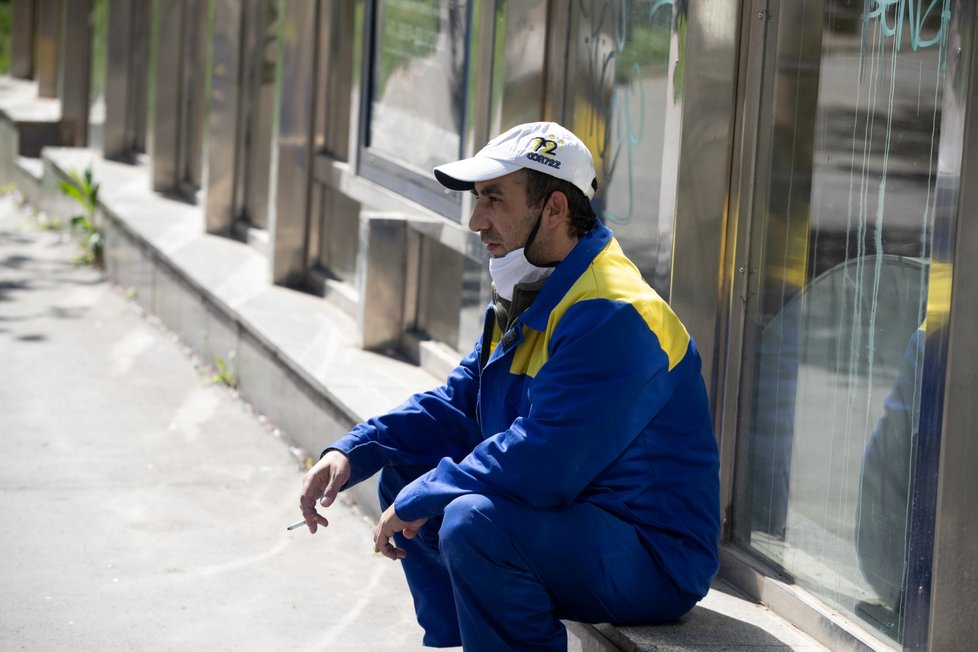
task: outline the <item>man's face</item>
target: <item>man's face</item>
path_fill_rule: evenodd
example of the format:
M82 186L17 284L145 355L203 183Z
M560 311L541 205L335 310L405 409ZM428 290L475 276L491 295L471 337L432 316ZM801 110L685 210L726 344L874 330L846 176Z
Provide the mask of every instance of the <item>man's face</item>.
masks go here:
M538 216L527 205L522 175L519 171L488 181L476 182L473 192L477 198L468 226L472 230L480 233L482 241L492 257L501 257L510 252L524 246Z

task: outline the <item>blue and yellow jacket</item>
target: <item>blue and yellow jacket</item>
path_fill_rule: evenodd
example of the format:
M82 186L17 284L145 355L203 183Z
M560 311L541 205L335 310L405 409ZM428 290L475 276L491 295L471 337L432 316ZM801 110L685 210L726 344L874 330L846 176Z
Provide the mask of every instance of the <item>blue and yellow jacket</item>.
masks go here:
M391 413L368 420L332 446L349 455L353 474L347 487L368 477L385 465L423 465L432 469L404 488L395 500L395 511L403 521L439 515L454 498L467 494L502 495L536 508L549 508L588 501L633 525L679 589L697 596L705 595L718 568L719 508L718 459L698 352L687 331L668 305L647 285L607 228L599 226L580 241L542 286L539 295L504 334L496 325L490 342L480 341L440 388L415 395ZM483 347L492 347L486 365L479 369Z

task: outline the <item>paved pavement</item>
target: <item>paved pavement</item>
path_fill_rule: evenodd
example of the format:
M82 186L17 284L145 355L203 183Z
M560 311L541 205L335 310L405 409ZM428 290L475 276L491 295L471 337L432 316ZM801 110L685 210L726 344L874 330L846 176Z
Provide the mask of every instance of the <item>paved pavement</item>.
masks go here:
M372 553L369 524L345 503L330 508L331 527L312 537L305 529L287 533L284 526L298 519L297 496L302 470L290 447L223 386L209 383L175 341L93 270L72 265L76 245L60 233L29 228L30 212L9 195L0 198L0 520L0 650L419 650L421 638L399 566Z

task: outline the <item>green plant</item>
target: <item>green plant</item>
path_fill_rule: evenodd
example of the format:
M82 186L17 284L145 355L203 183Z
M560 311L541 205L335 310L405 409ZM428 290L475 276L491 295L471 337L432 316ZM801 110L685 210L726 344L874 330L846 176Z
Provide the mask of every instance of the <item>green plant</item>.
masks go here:
M94 181L90 165L81 175L75 169L70 172L71 181L63 181L59 184L59 188L63 194L79 203L83 209L83 213L74 215L70 219L71 230L78 234L82 252L75 258L75 262L101 267L103 259L103 236L101 230L95 225L95 215L98 205L99 184Z
M215 383L219 383L231 388L235 387L237 381L234 372L225 361L222 357L217 357L215 363L218 372L211 376L211 381Z

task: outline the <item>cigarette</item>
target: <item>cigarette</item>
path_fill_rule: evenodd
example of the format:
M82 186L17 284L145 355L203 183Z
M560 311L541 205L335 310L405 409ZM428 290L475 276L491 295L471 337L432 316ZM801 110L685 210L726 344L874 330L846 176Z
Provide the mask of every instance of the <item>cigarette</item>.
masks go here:
M300 527L306 526L306 521L302 520L287 526L287 531L290 531L296 529Z

